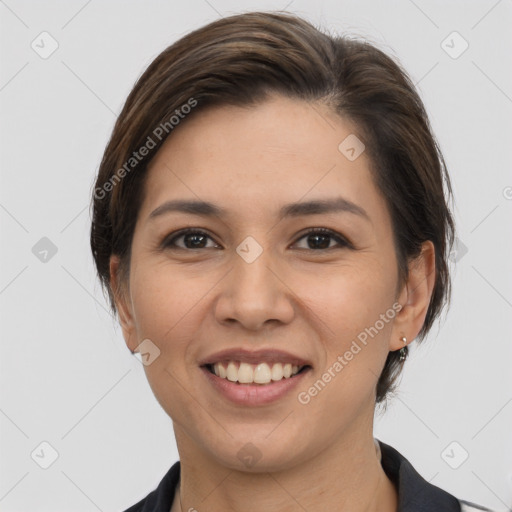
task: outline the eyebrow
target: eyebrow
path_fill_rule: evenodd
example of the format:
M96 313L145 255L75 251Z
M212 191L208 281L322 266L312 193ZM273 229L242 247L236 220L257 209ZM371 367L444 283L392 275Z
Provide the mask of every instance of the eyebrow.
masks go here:
M287 217L295 217L331 213L350 213L361 217L371 222L370 217L364 209L356 204L342 197L336 197L338 198L313 200L305 202L299 202L287 204L281 207L279 211L279 219L281 220ZM230 212L210 202L195 200L169 200L159 206L149 214L148 220L154 219L168 213L177 212L209 217L216 216L224 219Z

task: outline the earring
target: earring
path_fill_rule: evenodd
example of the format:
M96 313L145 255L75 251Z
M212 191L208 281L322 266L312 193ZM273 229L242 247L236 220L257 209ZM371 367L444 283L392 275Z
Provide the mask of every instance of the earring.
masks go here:
M404 344L404 347L401 348L399 352L400 354L399 360L403 363L405 360L407 356L408 351L407 348L407 341L406 337L402 337L401 340Z

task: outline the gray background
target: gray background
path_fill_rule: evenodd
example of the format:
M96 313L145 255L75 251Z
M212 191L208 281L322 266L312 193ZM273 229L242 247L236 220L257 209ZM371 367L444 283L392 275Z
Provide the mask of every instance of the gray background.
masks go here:
M248 10L289 9L332 31L348 32L369 39L400 60L419 87L453 179L460 242L454 260L454 292L451 310L420 348L413 347L398 394L384 415L376 416L376 436L400 450L426 479L461 498L504 511L512 505L512 393L510 328L512 315L511 250L512 175L510 171L512 131L511 0L491 1L291 1L192 0L187 2L139 1L0 1L1 44L0 95L1 120L0 259L1 370L0 375L0 509L4 511L122 511L152 490L177 457L171 422L153 397L140 362L127 350L119 328L112 319L95 276L88 241L90 220L88 207L94 176L118 112L137 77L160 51L184 34L221 16ZM52 448L40 444L47 441L59 456L46 470L39 466L52 463ZM58 50L46 58L54 39Z

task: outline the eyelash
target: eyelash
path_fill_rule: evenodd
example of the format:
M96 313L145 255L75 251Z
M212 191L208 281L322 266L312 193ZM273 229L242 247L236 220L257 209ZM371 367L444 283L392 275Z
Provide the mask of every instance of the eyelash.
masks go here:
M340 244L336 247L331 247L324 249L305 249L307 250L316 252L327 251L335 249L348 248L353 248L352 244L345 238L336 232L326 228L310 228L297 239L295 243L312 234L321 234L330 236ZM195 234L204 235L213 240L213 239L207 232L193 228L187 228L175 232L165 238L161 245L163 248L190 251L205 249L210 249L206 248L192 249L184 247L177 247L175 244L176 240L189 234Z

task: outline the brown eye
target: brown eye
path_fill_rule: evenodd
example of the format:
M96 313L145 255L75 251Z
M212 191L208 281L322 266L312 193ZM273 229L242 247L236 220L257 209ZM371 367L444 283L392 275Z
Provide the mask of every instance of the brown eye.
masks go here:
M168 236L162 243L162 248L186 250L191 250L215 248L221 247L214 242L211 236L203 231L189 228L174 233ZM313 228L300 237L299 240L306 240L307 246L300 249L308 249L317 251L348 247L352 247L350 243L343 237L339 234L331 230L324 228ZM213 245L208 245L209 241L213 242Z
M208 239L212 240L208 234L202 231L189 229L178 232L165 239L162 245L165 248L188 249L198 249L211 248L212 246L207 247ZM183 245L178 245L176 241L183 239ZM214 246L219 247L215 243Z
M324 228L312 228L298 240L307 239L307 247L302 248L317 250L324 250L347 247L351 245L342 236L335 232ZM339 245L336 246L330 246L333 240Z

